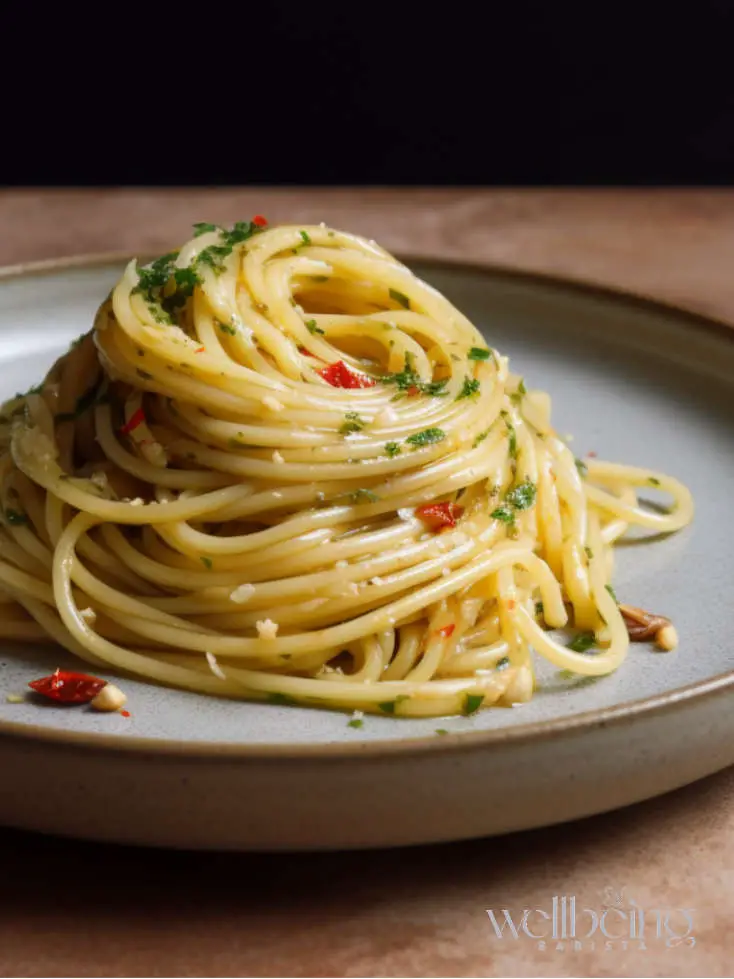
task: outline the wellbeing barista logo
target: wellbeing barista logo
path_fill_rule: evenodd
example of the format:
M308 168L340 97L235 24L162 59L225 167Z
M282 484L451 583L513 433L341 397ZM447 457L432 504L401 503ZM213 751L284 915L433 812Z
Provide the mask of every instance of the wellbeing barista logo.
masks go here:
M612 888L606 888L601 908L582 907L574 895L554 895L546 907L526 908L520 911L486 909L494 936L501 940L531 940L536 942L539 950L623 949L632 948L644 951L650 946L662 944L668 948L695 946L694 908L646 907Z

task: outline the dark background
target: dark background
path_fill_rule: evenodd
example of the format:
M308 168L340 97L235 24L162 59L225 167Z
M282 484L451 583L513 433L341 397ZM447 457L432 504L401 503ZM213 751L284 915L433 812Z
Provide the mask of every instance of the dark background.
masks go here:
M103 8L111 21L97 25L91 14L49 22L49 14L33 14L40 24L10 26L6 36L4 124L6 147L0 158L0 181L6 185L227 184L533 185L729 183L734 172L734 2L604 4L514 3L375 4L323 3L244 5L236 22L226 6L167 7L158 23L147 8Z

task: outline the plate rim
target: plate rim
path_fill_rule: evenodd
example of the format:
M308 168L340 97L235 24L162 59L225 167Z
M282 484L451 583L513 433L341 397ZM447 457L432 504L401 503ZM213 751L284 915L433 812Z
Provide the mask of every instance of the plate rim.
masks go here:
M499 744L515 746L567 736L666 714L684 704L701 703L734 691L734 669L658 694L562 717L479 731L452 731L441 737L434 734L402 739L363 741L357 740L293 744L282 743L194 742L179 739L53 729L0 718L0 735L18 740L48 743L62 747L120 753L199 759L291 760L295 758L346 759L461 751ZM729 342L734 342L734 324L649 295L559 274L529 270L499 263L400 252L398 258L404 264L504 277L597 298L616 305L631 306L677 319ZM44 259L0 267L0 286L11 279L30 278L72 270L94 269L125 263L136 257L124 250Z

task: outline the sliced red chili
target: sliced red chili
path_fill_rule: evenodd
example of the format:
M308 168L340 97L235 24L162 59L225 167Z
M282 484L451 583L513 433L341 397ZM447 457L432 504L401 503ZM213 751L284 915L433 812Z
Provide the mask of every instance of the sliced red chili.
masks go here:
M57 669L52 675L29 682L28 686L36 692L53 700L61 703L78 704L90 702L105 685L107 681L90 675Z
M445 626L438 630L439 635L444 638L448 638L452 635L455 630L455 624L452 623Z
M146 420L144 412L142 408L138 408L130 417L120 430L122 434L128 434L130 433Z
M452 528L456 526L456 521L464 514L464 508L454 503L448 502L429 504L417 508L416 512L417 516L433 530L440 530L446 528Z
M252 220L253 224L254 224L258 227L265 227L268 223L267 219L261 215L255 215Z
M408 388L406 392L408 396L415 396L419 394L419 388L414 385Z
M344 362L340 360L317 371L318 374L332 386L340 388L354 389L361 388L368 388L376 385L376 381L371 378L351 370Z

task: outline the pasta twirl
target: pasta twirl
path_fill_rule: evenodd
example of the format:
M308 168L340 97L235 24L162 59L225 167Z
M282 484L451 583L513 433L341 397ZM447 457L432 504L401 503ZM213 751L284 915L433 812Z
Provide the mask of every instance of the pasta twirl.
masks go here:
M593 460L579 463L551 427L548 395L530 389L452 304L374 243L324 226L267 228L258 218L227 230L204 224L186 245L142 268L132 261L86 333L51 369L42 385L5 403L2 413L0 566L1 636L32 641L48 637L91 664L204 693L409 716L468 713L495 703L521 703L533 694L535 653L578 674L605 675L622 664L630 639L611 587L614 542L633 524L658 532L678 530L692 518L692 499L684 486L661 473ZM663 514L640 505L637 490L650 484L670 495L673 505ZM550 631L568 625L581 632L569 645Z

